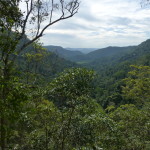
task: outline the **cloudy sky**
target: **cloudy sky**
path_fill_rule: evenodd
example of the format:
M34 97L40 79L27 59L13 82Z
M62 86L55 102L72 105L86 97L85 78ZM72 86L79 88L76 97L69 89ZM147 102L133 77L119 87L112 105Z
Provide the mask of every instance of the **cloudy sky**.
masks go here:
M46 30L45 35L41 39L44 45L57 45L65 47L78 48L101 48L109 46L120 46L137 45L150 37L150 6L146 7L141 7L140 0L81 0L80 8L78 14L67 20L58 23L52 26Z

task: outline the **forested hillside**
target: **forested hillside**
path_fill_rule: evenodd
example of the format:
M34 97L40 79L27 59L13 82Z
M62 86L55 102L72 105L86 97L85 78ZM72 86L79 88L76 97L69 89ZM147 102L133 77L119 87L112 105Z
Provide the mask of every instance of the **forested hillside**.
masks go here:
M71 51L63 48L59 46L44 46L48 51L53 52L63 58L67 59L68 60L72 60L72 58L73 58L79 55L79 56L82 55L83 55L83 53L79 51Z
M130 47L109 47L101 49L91 52L87 54L87 58L91 59L90 60L90 61L94 61L94 60L103 58L106 59L104 58L108 59L106 58L111 58L117 55L119 56L123 56L122 55L127 53L133 49L135 47L131 46L128 46Z
M109 104L118 105L126 103L124 100L124 98L122 96L122 92L121 88L124 84L122 82L124 78L128 77L128 72L133 68L129 67L132 65L143 66L150 66L150 40L148 40L144 42L135 47L132 47L132 49L128 51L128 53L122 55L118 54L117 54L112 57L110 57L100 58L92 62L85 65L83 66L87 66L89 68L94 69L97 73L98 77L97 77L95 82L97 87L95 90L96 93L93 95L96 96L97 101L99 101L103 107L107 107Z
M91 52L88 54L83 54L78 51L74 52L55 46L43 47L39 40L47 28L58 22L74 16L78 11L80 3L78 0L68 1L53 1L27 0L29 1L12 0L0 1L0 150L150 150L150 133L149 135L150 124L150 39L137 46L121 47L109 47ZM19 6L23 1L27 9L21 10ZM52 13L56 13L54 17Z
M80 65L75 64L75 63L58 56L58 55L54 53L49 51L41 46L42 45L35 44L26 49L26 53L21 54L19 57L18 57L16 66L18 70L19 70L24 74L19 74L25 79L30 81L26 81L28 82L35 82L35 84L40 83L41 79L44 80L41 82L47 82L51 80L53 78L57 76L57 74L63 71L67 68L77 67ZM35 77L36 83L34 80Z
M106 59L111 58L117 56L121 57L122 56L125 54L127 54L133 50L136 46L120 47L111 47L111 46L106 48L95 50L86 54L83 53L75 49L73 50L75 51L67 50L59 46L46 46L44 47L48 49L48 51L49 51L53 52L61 57L77 63L87 63L92 62L99 59Z
M67 50L74 51L79 51L83 53L84 54L90 53L91 52L95 50L97 50L97 48L66 48Z

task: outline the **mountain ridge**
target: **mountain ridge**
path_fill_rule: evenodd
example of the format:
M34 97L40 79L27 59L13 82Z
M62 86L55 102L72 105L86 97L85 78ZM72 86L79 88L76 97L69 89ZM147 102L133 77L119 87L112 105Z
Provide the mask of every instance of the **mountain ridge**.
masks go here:
M42 46L48 50L48 51L53 52L59 56L66 59L71 60L70 58L78 55L83 55L83 53L79 51L71 51L64 48L60 46L48 45L50 46Z
M95 62L100 63L104 62L105 61L116 61L120 62L125 61L129 59L132 61L133 59L137 59L141 55L143 55L143 53L149 53L150 41L150 39L147 40L136 46L128 46L124 47L114 46L110 46L108 47L95 50L86 54L83 53L79 51L72 51L64 48L60 46L52 46L54 45L47 46L43 46L48 49L48 51L54 52L54 53L58 55L58 56L71 61L74 62L82 64L88 64L93 62L95 65Z

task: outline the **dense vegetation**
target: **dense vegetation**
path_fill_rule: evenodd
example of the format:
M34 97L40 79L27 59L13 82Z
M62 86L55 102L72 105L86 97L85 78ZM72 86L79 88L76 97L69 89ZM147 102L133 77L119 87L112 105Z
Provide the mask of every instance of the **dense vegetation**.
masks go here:
M146 150L150 149L150 136L149 132L150 126L150 39L137 46L133 47L119 48L114 48L110 47L105 49L107 51L99 50L86 55L92 59L88 62L83 59L82 65L78 65L63 58L45 49L38 41L36 37L29 40L25 34L25 30L26 20L23 19L23 14L18 8L19 1L13 0L9 1L0 1L0 92L0 149L3 150L97 150L101 149L108 150ZM35 8L39 9L43 5L36 0ZM67 5L72 10L76 5L73 3ZM95 61L92 57L95 52L98 57ZM33 17L30 22L35 24ZM124 53L119 53L122 48ZM18 27L23 29L21 33ZM76 55L69 53L71 57Z

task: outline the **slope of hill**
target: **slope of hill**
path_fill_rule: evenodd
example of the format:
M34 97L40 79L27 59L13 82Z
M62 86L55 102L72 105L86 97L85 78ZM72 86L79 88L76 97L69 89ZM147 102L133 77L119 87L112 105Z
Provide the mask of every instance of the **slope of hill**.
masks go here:
M45 50L41 50L41 51L37 49L35 50L32 45L27 48L25 53L22 53L19 57L18 55L16 67L23 73L18 75L21 76L22 76L23 79L28 80L33 80L32 78L36 76L36 83L42 82L44 83L48 82L53 78L59 73L64 71L64 69L75 67L77 67L79 66L75 63L65 59L52 52Z
M125 54L126 54L136 47L134 46L129 46L127 47L109 47L96 50L84 55L82 55L74 56L71 60L76 62L85 63L90 63L96 60L100 60L100 61L110 58L117 56L119 56L119 57L124 55Z
M137 46L125 47L119 48L109 47L105 49L107 51L104 51L104 49L95 51L91 53L87 54L91 57L98 58L88 63L87 66L89 66L97 70L101 70L100 68L104 66L102 65L108 65L110 67L115 65L116 66L121 66L123 64L137 64L150 65L150 40L146 40L148 41L143 42ZM121 50L121 54L120 52Z
M96 50L86 54L81 53L83 52L77 51L79 50L82 50L80 49L76 49L78 50L76 51L72 51L74 50L68 48L68 50L63 48L59 46L44 46L48 51L56 53L57 55L61 57L74 62L83 63L87 63L97 60L95 59L106 58L113 57L113 56L121 54L120 55L120 56L124 54L124 53L128 53L131 49L135 48L134 46L122 47L109 47L101 49Z
M87 58L88 56L91 60L100 59L98 58L112 57L119 54L121 55L122 54L128 52L132 49L134 48L134 46L122 47L110 47L112 46L105 48L94 51L87 54Z
M131 65L144 66L150 66L150 40L148 40L144 42L135 47L134 47L126 53L122 54L123 55L117 54L112 57L106 57L100 58L86 64L83 65L91 69L91 68L97 72L97 78L95 82L94 82L96 86L94 94L93 93L94 99L96 96L96 100L105 108L110 105L118 105L128 103L130 103L130 101L126 102L122 96L121 89L124 84L122 79L128 77L128 72L132 70L133 69L129 66Z
M66 48L67 50L74 51L79 51L85 54L89 53L98 49L99 48Z
M80 55L83 55L83 53L79 51L71 51L63 48L59 46L55 46L49 45L51 46L44 46L48 51L56 53L57 55L63 58L70 60L72 60L72 56L73 57Z
M119 62L128 61L132 62L136 62L139 63L137 62L143 60L143 64L145 60L145 64L146 63L146 59L149 60L147 59L150 55L150 39L149 39L145 41L141 43L141 44L134 48L134 50L130 53L126 55L124 55L124 56L120 58ZM150 63L150 58L149 61Z

